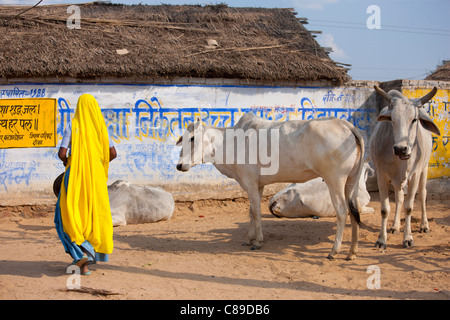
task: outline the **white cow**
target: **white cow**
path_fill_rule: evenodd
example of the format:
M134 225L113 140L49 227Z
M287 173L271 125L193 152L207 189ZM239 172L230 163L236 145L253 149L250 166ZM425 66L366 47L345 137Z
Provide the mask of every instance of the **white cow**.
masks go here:
M188 171L194 164L212 162L221 173L236 180L248 194L250 203L250 225L246 245L252 245L252 250L262 247L263 237L261 222L261 201L264 185L280 182L304 182L321 176L327 184L334 207L337 213L337 229L334 244L328 258L333 259L340 249L347 215L350 209L352 226L352 243L347 259L354 259L357 252L361 209L357 197L359 179L363 169L364 142L358 130L346 121L335 118L323 118L305 121L272 122L258 117L251 112L244 115L233 128L215 128L202 125L199 121L190 124L176 145L182 145L177 170Z
M173 213L175 208L175 203L171 194L158 187L152 187L135 185L123 180L118 180L108 186L108 190L113 226L118 226L130 224L150 223L154 222L163 221L171 219ZM53 186L53 191L58 198L64 173L61 173L55 180Z
M118 180L111 184L108 188L113 226L132 224L151 223L161 221L169 220L172 216L175 206L174 200L171 194L158 187L153 187L137 185L122 180Z
M268 206L272 214L277 217L296 218L313 217L311 216L324 217L332 217L336 215L326 184L321 177L302 183L295 183L290 185L286 188L276 193L270 200ZM366 187L367 178L374 175L374 170L370 167L368 163L365 163L363 173L360 178L358 196L360 205L362 208L362 213L374 213L373 208L367 207L370 201L370 195Z
M396 90L392 90L387 93L379 87L375 86L376 91L390 104L383 109L378 117L378 122L369 140L370 152L370 157L376 169L378 186L380 195L382 223L379 237L375 246L381 248L386 248L387 240L387 221L390 210L388 191L389 183L394 186L396 205L394 223L390 231L397 234L400 227L400 214L404 202L405 216L405 223L403 243L403 247L410 247L414 245L411 229L411 213L416 192L418 191L422 211L421 232L430 232L426 212L426 188L428 165L432 149L432 141L431 132L440 135L440 131L427 114L421 107L435 95L437 91L436 87L422 98L410 100ZM408 191L405 203L403 188L408 186Z

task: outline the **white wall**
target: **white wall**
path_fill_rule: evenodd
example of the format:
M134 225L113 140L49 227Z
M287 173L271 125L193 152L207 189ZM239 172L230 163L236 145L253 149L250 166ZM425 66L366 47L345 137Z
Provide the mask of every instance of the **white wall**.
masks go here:
M110 169L109 184L119 179L127 180L133 183L162 186L182 198L189 198L190 194L207 194L201 191L203 185L218 187L203 189L223 194L223 190L236 190L236 182L223 176L210 164L197 166L187 173L178 172L175 168L179 150L174 148L174 144L188 124L199 116L205 124L220 127L231 126L236 123L242 114L251 111L267 119L277 121L335 116L346 119L362 130L365 140L369 137L371 128L375 122L377 111L373 88L355 87L330 88L308 87L279 87L156 85L60 84L12 84L0 86L0 99L30 98L40 91L42 97L57 99L57 148L30 148L2 149L0 144L0 201L28 201L30 195L39 196L52 195L52 186L54 179L65 169L57 157L57 150L65 127L74 114L78 97L84 93L90 93L98 100L115 143L119 157L111 163Z

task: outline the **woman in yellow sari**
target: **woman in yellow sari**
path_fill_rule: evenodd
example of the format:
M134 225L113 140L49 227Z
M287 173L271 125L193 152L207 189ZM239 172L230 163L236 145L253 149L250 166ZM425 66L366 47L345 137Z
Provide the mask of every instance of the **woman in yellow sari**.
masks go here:
M90 274L88 265L100 261L107 262L113 249L113 230L109 199L107 186L109 162L117 156L115 148L108 134L104 119L98 104L93 95L85 94L79 98L72 124L66 131L58 153L66 168L55 210L55 224L59 238L62 242L66 252L70 254L73 259L73 263L81 268L81 273L85 275ZM70 153L67 158L67 150L70 149Z

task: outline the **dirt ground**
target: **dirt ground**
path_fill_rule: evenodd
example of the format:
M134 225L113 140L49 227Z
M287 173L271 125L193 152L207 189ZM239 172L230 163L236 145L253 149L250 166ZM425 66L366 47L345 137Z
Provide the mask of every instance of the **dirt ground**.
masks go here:
M428 212L431 234L419 234L420 214L417 204L413 214L413 232L415 247L406 249L402 247L402 234L389 236L387 249L383 251L373 248L378 236L380 218L377 194L372 194L372 201L369 206L375 208L375 213L362 215L359 258L353 261L344 260L350 243L351 227L348 221L341 252L333 262L326 259L333 243L335 232L335 218L279 219L271 215L267 208L268 197L263 204L263 226L265 241L263 249L252 251L243 245L249 225L247 200L242 198L224 201L209 200L192 202L178 202L172 220L151 224L131 225L114 228L114 250L109 263L99 263L91 268L93 274L79 277L80 290L68 290L67 283L76 284L73 275L65 272L72 259L64 252L53 225L53 208L11 208L0 219L0 299L104 299L108 300L147 299L177 300L182 299L226 300L255 299L259 300L286 299L450 299L450 200L428 200ZM26 210L35 210L34 218L27 218ZM378 276L380 288L373 287Z

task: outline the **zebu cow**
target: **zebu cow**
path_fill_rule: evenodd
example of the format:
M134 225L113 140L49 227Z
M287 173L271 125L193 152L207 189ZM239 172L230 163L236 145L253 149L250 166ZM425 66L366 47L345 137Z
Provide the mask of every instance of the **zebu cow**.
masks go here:
M352 243L347 259L355 259L357 250L361 209L357 199L358 183L363 168L364 142L358 130L346 121L334 118L323 118L305 121L272 122L258 117L251 112L244 115L233 128L216 128L204 126L198 121L189 125L182 137L178 140L177 145L182 147L177 167L178 171L188 171L194 164L210 162L223 174L236 180L248 194L250 203L250 225L246 245L252 245L252 250L262 247L263 237L261 222L261 199L265 185L280 182L304 182L320 176L325 180L337 215L337 229L334 244L328 258L333 259L340 249L347 215L350 209L352 228ZM242 141L235 143L235 137ZM233 161L236 153L238 161ZM271 162L267 158L271 155Z
M175 206L174 200L171 194L161 188L133 184L122 180L118 180L108 186L108 190L113 226L118 226L132 224L152 223L171 219Z
M332 217L336 215L333 205L331 201L327 186L321 177L302 183L295 183L280 191L271 198L268 205L270 212L275 216L279 218L283 217L290 218L321 217ZM374 176L374 170L370 167L368 163L365 163L363 173L360 178L358 186L359 186L358 195L359 203L362 208L362 213L374 213L373 208L366 207L370 201L370 195L366 187L367 178Z
M432 141L431 132L440 135L439 129L421 107L435 95L437 91L436 86L431 92L419 99L409 100L397 90L392 90L387 93L375 85L376 91L390 104L383 109L378 117L378 122L369 140L370 152L370 157L376 169L381 206L382 223L378 240L375 245L380 248L386 248L387 240L387 221L390 210L388 191L389 184L394 185L396 205L394 223L390 231L394 233L398 233L400 226L400 214L404 201L404 194L403 189L407 184L408 190L405 205L405 223L403 243L403 247L410 247L414 245L411 229L411 214L416 193L418 190L422 213L420 232L430 232L426 212L426 188L428 165L432 149Z
M131 224L152 223L171 219L175 206L174 200L171 194L158 187L154 187L135 185L123 180L118 180L108 186L108 191L113 227ZM61 173L55 180L53 186L53 191L58 198L64 173Z

